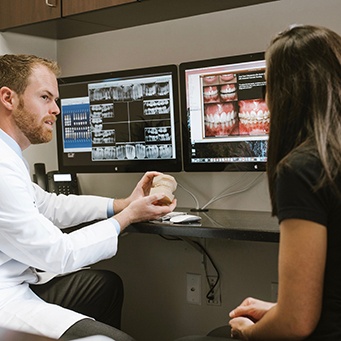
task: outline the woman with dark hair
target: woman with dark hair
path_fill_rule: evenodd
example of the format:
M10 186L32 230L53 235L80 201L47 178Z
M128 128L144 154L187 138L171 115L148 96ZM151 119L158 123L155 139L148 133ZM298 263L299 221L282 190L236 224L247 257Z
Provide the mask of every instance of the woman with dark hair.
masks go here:
M321 27L304 25L291 27L274 38L266 52L267 72L267 102L271 115L268 155L268 179L273 215L278 217L280 225L279 270L279 287L277 303L265 302L249 297L230 313L231 337L244 340L341 340L341 140L341 37L331 30Z

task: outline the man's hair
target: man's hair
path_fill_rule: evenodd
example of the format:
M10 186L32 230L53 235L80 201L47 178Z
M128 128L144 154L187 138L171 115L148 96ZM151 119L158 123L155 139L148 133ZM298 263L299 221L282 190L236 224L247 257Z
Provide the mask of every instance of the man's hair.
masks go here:
M7 54L0 57L0 88L5 86L16 92L19 96L23 94L28 84L28 79L32 73L32 69L39 65L43 65L45 66L58 77L60 74L60 68L57 63L57 62L43 58L32 55L20 54L16 55L12 54Z
M285 165L288 155L299 146L308 146L317 151L323 167L323 173L318 184L318 188L327 184L333 186L335 178L340 174L341 160L341 45L341 37L336 33L326 28L306 25L296 25L277 35L271 43L266 53L267 71L267 101L270 113L270 127L268 157L268 177L273 213L276 213L275 182L280 166Z

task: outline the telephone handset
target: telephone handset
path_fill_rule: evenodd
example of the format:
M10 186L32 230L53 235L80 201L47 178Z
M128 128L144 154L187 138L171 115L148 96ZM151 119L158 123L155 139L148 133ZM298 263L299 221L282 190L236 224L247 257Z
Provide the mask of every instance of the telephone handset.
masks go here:
M47 173L46 172L45 164L41 163L35 163L34 166L34 173L33 178L34 182L38 184L43 189L53 193L60 194L66 194L64 195L73 194L78 194L80 193L78 184L77 175L73 173L61 173L58 171L51 171Z

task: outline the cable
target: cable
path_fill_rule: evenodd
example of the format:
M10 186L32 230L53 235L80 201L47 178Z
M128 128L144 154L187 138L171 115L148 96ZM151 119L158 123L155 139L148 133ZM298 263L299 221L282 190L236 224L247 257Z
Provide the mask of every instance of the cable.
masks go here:
M192 192L184 187L183 185L178 182L178 186L188 193L188 194L192 195L191 196L194 200L196 204L196 209L199 209L200 207L199 201L198 200Z
M209 290L206 295L207 300L211 300L215 297L213 297L214 290L217 286L220 280L220 274L218 269L212 258L204 246L197 242L185 237L180 237L181 239L189 244L205 256L203 264L204 264L204 268L207 282L210 289ZM216 273L216 280L212 286L209 280L206 258L208 258L210 262Z
M200 205L198 200L194 194L189 190L182 185L182 184L178 182L178 186L191 195L191 196L194 200L196 204L195 208L192 210L197 211L205 211L205 208L212 202L210 201L215 199L216 198L211 199L205 206L200 208ZM247 173L243 173L243 174L238 181L232 184L223 190L219 195L219 196L227 190L231 188L237 184L245 177Z
M203 209L204 209L211 203L217 200L216 199L216 198L220 198L222 194L226 192L229 188L230 189L240 183L242 180L247 174L245 171L239 178L239 179L227 187L219 194L209 200L202 208Z
M253 185L263 174L263 173L251 181L251 183L247 185L247 186L240 190L224 194L226 191L232 188L241 182L245 177L248 173L244 172L240 178L235 182L230 185L224 189L221 193L214 197L209 200L206 204L201 207L198 200L194 194L180 183L178 181L178 186L188 193L194 199L195 203L195 208L190 210L197 211L206 211L208 206L214 202L226 197L229 196L240 193L244 192L253 187Z
M226 197L244 192L248 190L253 187L253 186L263 175L263 173L251 181L248 185L240 190L224 194L221 194L213 198L206 203L201 209L204 209L211 204L216 201ZM223 193L228 189L234 186L236 184L233 184L227 188L221 193Z
M198 242L186 237L178 237L170 238L162 235L158 235L162 238L168 241L178 241L182 240L190 245L198 251L204 256L204 267L206 279L209 287L210 288L205 297L209 300L213 300L214 296L213 297L214 290L217 286L220 280L220 274L218 269L212 258L208 252L205 247ZM207 266L206 257L210 262L216 273L216 280L212 286L211 283L210 284Z
M167 237L163 235L159 235L160 237L168 241L180 241L181 239L182 238L176 237Z

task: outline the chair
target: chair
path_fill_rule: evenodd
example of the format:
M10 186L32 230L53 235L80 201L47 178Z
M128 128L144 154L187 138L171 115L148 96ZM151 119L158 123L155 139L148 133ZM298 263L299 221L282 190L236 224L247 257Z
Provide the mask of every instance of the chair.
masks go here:
M205 335L195 335L182 337L174 341L219 341L232 340L230 337L231 329L229 325L225 325L227 326L223 326L216 328L208 333L205 337Z

